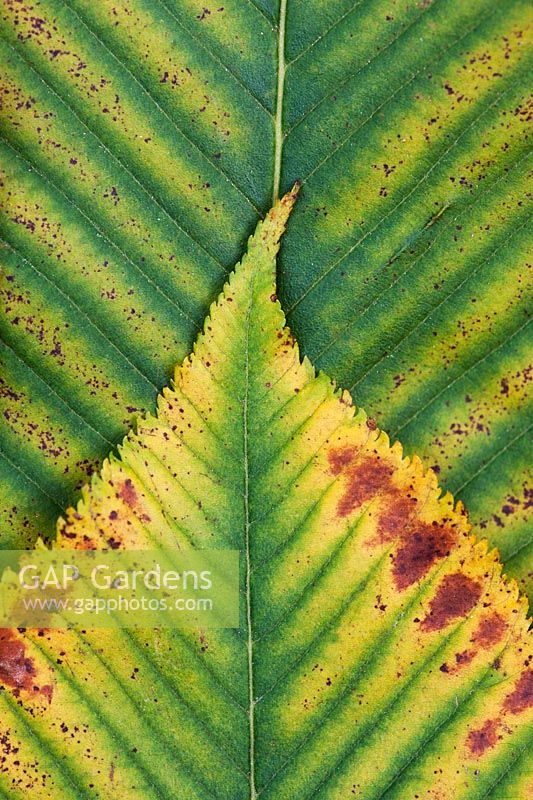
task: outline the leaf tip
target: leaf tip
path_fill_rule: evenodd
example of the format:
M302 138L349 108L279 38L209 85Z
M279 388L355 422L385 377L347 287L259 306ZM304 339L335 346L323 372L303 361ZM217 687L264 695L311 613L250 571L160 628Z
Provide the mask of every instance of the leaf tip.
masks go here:
M273 232L276 243L280 239L285 229L285 225L297 199L301 185L301 181L296 181L291 189L280 199L274 205L267 216L265 223L264 237L267 238L269 233Z

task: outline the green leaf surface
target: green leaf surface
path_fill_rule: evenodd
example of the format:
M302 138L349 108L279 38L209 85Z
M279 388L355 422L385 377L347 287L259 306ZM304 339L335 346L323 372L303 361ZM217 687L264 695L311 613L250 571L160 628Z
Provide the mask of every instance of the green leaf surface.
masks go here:
M301 199L289 226L279 262L279 295L305 354L353 393L384 429L439 470L441 483L466 502L473 519L500 550L509 570L527 587L532 553L527 449L530 412L527 351L528 143L529 104L524 88L531 64L530 7L525 1L459 0L341 0L232 0L211 6L197 0L61 0L4 0L0 35L3 68L0 130L2 275L0 508L4 545L31 545L38 534L49 538L55 518L139 413L153 409L154 398L191 346L208 308L273 196L302 180Z
M258 227L245 256L211 310L191 355L176 370L173 384L158 397L157 414L145 416L82 493L81 501L58 522L56 547L81 549L228 548L241 550L241 624L239 629L74 630L0 631L0 694L3 753L0 788L4 796L58 800L80 797L175 800L340 800L354 796L362 800L480 800L503 797L526 798L533 785L526 761L533 731L533 685L525 601L514 582L503 581L497 553L472 537L464 508L439 489L435 475L415 457L409 460L341 390L300 355L276 297L275 260L278 243L295 194L287 195Z

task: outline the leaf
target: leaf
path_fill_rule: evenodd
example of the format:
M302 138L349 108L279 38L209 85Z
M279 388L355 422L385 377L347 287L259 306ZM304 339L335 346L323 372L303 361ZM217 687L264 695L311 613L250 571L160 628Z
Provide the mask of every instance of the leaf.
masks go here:
M0 223L3 270L1 515L5 546L32 546L38 534L49 537L55 518L140 412L153 409L153 398L169 378L174 364L186 356L210 304L272 198L300 178L303 198L290 224L280 261L280 298L306 355L355 394L379 423L439 470L441 482L469 505L474 518L525 583L532 552L527 446L529 415L527 336L528 157L526 77L530 63L529 5L522 1L409 0L325 3L321 0L229 0L212 7L198 0L132 0L123 6L112 0L6 0L2 15L0 56L5 67L0 149L5 197Z
M157 416L146 416L83 491L81 501L58 524L57 546L69 548L138 548L159 546L239 548L243 551L241 629L9 632L0 641L4 759L0 784L10 797L62 798L85 797L201 799L205 798L303 800L310 798L470 798L525 797L532 780L525 764L533 717L525 599L519 599L516 583L502 581L497 553L473 538L463 507L439 490L434 473L407 457L322 373L316 374L307 358L302 361L275 294L275 257L280 236L296 196L293 190L260 223L245 256L214 305L190 357L176 370L174 384L159 397Z

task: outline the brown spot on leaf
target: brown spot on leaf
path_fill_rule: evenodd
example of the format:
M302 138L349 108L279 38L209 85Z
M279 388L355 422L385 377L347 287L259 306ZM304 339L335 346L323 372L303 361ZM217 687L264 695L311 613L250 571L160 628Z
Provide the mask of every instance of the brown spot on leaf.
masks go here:
M481 596L481 585L461 572L445 576L430 604L430 612L421 624L422 631L434 631L442 629L453 620L465 616L474 606Z
M107 543L110 548L114 550L118 549L122 546L122 542L118 539L115 537L111 536L107 539Z
M472 642L478 644L484 649L489 649L500 641L504 634L507 627L505 619L499 613L495 613L485 618L481 621L477 630L473 635L471 639Z
M41 687L39 691L44 696L45 696L48 701L49 705L51 703L52 699L53 691L53 687L50 685L46 685L42 687Z
M52 693L52 687L47 685L40 688L34 684L37 673L34 663L26 654L26 646L13 629L0 629L0 681L3 685L14 689L17 696L21 689L33 693L42 693L51 703Z
M138 502L138 498L136 490L131 479L127 478L121 486L118 493L121 498L130 508L134 508Z
M406 534L406 529L414 516L416 502L415 498L403 496L397 488L391 484L388 494L389 501L381 512L379 522L378 531L379 535L377 541L381 544L391 541L397 537L402 537Z
M395 557L393 571L397 587L402 590L422 578L435 562L448 554L454 542L455 536L451 530L443 526L429 524L415 521L413 530L408 529L404 530L403 543L398 550Z
M18 689L22 688L27 690L31 690L33 683L33 677L37 674L32 659L27 658L25 646L22 640L17 638L14 631L10 629L0 629L0 680L6 685Z
M471 663L476 654L474 650L465 650L455 654L455 664L450 665L445 663L440 666L440 671L451 675L456 674L464 667Z
M471 662L475 654L472 650L466 650L459 653L456 653L455 658L456 662L458 666L465 666Z
M391 490L391 482L392 468L383 461L371 458L365 458L347 471L348 479L346 489L338 504L337 511L339 516L344 517L382 491ZM334 464L332 471L337 474L352 461L356 453L355 448L344 448L340 451L336 451ZM332 454L330 454L330 463L332 463Z
M514 691L505 698L504 705L504 709L512 714L519 714L533 706L533 670L527 670L522 674L515 687Z
M476 756L481 756L489 749L494 747L498 741L498 735L499 719L487 720L481 728L477 730L472 730L469 734L467 740L467 744L471 753Z
M456 534L452 529L444 525L424 523L416 517L416 498L406 495L392 482L393 468L385 462L376 458L365 458L354 465L357 450L351 447L345 447L329 452L332 473L336 475L344 471L347 477L346 489L337 506L337 512L340 517L345 517L365 502L380 494L381 504L377 537L371 541L371 545L383 544L399 537L400 543L394 559L393 574L398 589L404 589L422 578L437 560L448 555L456 539Z
M328 453L328 457L332 474L336 475L340 474L343 470L353 462L357 454L357 448L352 446L347 446L345 447L339 448L332 450Z

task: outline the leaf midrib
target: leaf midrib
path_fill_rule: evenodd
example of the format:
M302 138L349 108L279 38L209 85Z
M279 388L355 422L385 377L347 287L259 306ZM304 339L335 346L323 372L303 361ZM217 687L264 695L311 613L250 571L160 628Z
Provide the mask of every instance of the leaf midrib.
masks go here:
M280 0L280 7L278 25L278 39L277 46L278 55L277 68L277 87L275 121L275 138L274 161L272 204L273 206L279 197L283 144L285 139L283 131L283 108L286 66L285 57L285 31L288 0Z
M249 778L250 800L256 800L257 795L255 781L255 698L253 664L253 636L251 598L251 577L252 571L250 545L249 473L248 422L249 372L249 354L250 318L252 306L253 290L254 282L252 278L251 284L250 297L246 318L245 329L245 352L244 356L245 368L245 376L243 406L243 460L244 482L244 531L246 570L245 587L245 594L247 627L248 697L249 739Z
M250 319L254 292L254 277L252 276L250 290L250 298L245 325L245 376L243 406L243 459L244 481L244 535L246 570L245 575L245 591L247 639L249 740L249 786L250 800L256 800L258 795L255 780L255 708L256 702L254 684L253 660L254 656L253 649L254 642L251 597L251 585L252 569L250 543L249 469L248 424ZM285 77L285 30L287 7L287 0L280 0L280 7L277 30L278 35L277 48L278 52L276 106L274 125L274 156L272 202L273 206L279 197L282 156L284 139L283 130L283 108Z

